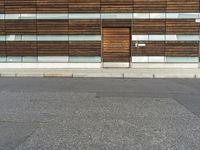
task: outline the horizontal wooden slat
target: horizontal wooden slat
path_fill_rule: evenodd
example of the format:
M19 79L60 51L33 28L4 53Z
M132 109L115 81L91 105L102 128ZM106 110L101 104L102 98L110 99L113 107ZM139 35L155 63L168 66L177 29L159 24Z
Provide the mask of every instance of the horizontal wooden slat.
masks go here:
M6 42L6 52L8 56L37 56L37 43L35 42Z
M154 20L140 19L142 20L134 20L132 26L132 30L133 34L145 34L143 35L152 34L165 34L165 21L164 19L156 20L158 19Z
M68 34L68 20L62 20L58 19L58 20L53 19L55 20L37 20L37 34L56 34L60 35L64 34Z
M134 12L165 12L166 8L166 0L133 0L133 8Z
M133 4L132 0L102 0L101 3L101 11L104 12L119 12L117 13L122 12L133 12L133 7L132 3Z
M37 0L37 12L40 13L67 13L68 11L68 0Z
M36 6L36 4L37 0L5 0L5 12L8 13L36 13L37 4Z
M82 35L89 34L97 35L101 34L101 21L99 20L69 20L69 34L75 35L76 34L81 34L79 35L84 34Z
M130 29L128 28L104 28L103 31L103 61L106 62L129 62L130 58Z
M133 42L132 51L132 55L135 56L164 56L165 54L165 42L149 42L141 41L137 43ZM145 46L139 47L141 46L136 47L135 45L138 44L145 44Z
M182 13L187 12L199 12L199 0L167 0L167 12L184 12Z
M5 33L5 21L4 20L0 20L0 35L5 35L6 31Z
M102 20L102 25L103 29L105 27L131 27L131 22L133 22L129 19L104 19L106 20Z
M68 56L69 52L68 47L68 42L64 42L58 41L59 42L54 41L56 42L38 42L38 56Z
M2 42L1 40L0 45L0 56L6 56L6 47L5 42Z
M69 0L69 12L75 13L84 12L100 12L100 0Z
M198 57L199 53L199 42L166 42L165 47L165 56L169 56L182 57L189 57L194 56Z
M69 42L69 55L72 56L100 56L101 54L101 42Z
M200 24L195 22L195 19L176 19L178 20L173 19L170 19L166 20L166 34L199 34Z
M6 23L6 34L21 34L19 35L24 34L36 34L36 20L6 20L5 23L6 21L5 25Z

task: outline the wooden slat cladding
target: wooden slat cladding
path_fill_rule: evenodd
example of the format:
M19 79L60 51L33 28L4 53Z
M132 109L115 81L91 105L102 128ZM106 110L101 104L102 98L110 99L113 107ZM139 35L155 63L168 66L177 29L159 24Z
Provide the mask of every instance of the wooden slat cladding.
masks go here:
M101 42L69 42L69 55L72 56L101 56Z
M103 61L106 62L129 62L130 60L130 29L128 28L104 28L103 31Z
M97 35L101 34L101 21L99 20L69 20L69 34L75 35L79 35L84 34L82 35L90 34Z
M37 56L37 43L35 42L23 42L25 41L21 42L22 41L18 42L6 42L6 52L8 56Z
M198 24L197 22L196 24L195 19L186 19L188 20L184 19L186 20L182 19L178 19L178 20L173 19L169 20L170 19L166 20L166 34L199 34L200 28L199 22Z
M68 11L68 0L37 0L37 13L67 13Z
M165 12L166 10L166 0L133 0L133 8L134 12Z
M0 0L0 13L3 14L5 13L4 6L4 0Z
M5 35L5 21L4 20L0 20L0 35Z
M190 57L194 56L198 57L199 53L199 42L166 42L165 47L165 56L184 57Z
M36 20L6 20L6 34L23 34L21 35L26 34L36 34Z
M134 20L132 26L132 30L133 34L161 34L165 33L165 21L164 19L158 20L150 20L142 19L140 20Z
M133 41L132 51L132 55L135 56L164 56L165 52L165 42L151 42L139 41L138 43L134 42ZM137 46L135 45L139 45L137 44L146 44L146 46L141 46L143 47Z
M105 27L131 27L132 21L133 20L127 19L104 19L106 20L102 20L102 25L103 29Z
M0 45L0 56L6 56L6 46L5 42L2 42L1 40Z
M100 0L69 0L69 12L73 13L86 12L100 12L101 7L100 4Z
M53 41L55 42L51 41L53 42L49 41L47 42L43 41L39 41L41 42L38 42L38 56L68 56L69 52L68 47L68 42L64 41L63 42L61 41Z
M122 12L133 12L133 7L132 3L133 4L132 0L101 0L101 12L119 12L117 13Z
M37 20L37 34L58 34L60 35L64 34L68 34L68 20L59 20L61 19L55 20L55 19L53 20Z
M199 12L199 0L167 0L167 12L184 12L182 13L189 12Z
M37 9L36 3L37 5L36 1L37 2L36 0L5 0L5 13L19 13L17 14L22 13L36 13L36 7Z

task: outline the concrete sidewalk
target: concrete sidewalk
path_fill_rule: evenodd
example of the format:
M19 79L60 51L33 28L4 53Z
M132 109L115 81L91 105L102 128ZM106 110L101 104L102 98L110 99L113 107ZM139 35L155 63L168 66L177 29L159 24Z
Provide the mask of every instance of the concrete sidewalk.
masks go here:
M86 77L105 78L200 78L200 69L0 69L0 76L3 77L57 77L76 78Z

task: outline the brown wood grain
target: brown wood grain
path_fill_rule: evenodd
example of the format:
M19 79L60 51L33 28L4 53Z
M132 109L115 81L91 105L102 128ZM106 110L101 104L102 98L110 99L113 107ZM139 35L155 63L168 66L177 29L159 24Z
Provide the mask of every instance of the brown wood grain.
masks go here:
M129 62L130 60L130 29L128 28L104 28L103 31L103 61L106 62Z

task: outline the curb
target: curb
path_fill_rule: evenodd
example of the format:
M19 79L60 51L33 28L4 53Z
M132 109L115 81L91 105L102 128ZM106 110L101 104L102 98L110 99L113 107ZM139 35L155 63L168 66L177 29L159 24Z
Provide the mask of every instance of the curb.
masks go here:
M122 73L73 73L73 78L124 78L124 74Z
M200 79L200 74L173 74L155 73L157 74L149 73L104 73L100 72L102 73L4 73L0 74L0 77L21 78L19 77L24 78L110 78L129 79L150 79L156 78L158 79L169 78L175 78L196 79Z
M72 78L73 77L73 73L45 73L44 72L43 77L52 78L56 78L60 77L65 78Z

